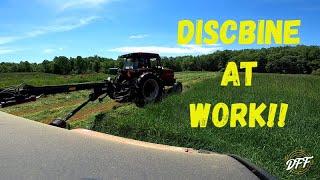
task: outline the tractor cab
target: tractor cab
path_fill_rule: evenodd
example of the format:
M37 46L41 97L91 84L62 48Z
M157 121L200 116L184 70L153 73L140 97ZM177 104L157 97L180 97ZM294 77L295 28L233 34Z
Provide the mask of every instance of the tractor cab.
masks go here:
M128 70L147 69L157 69L162 68L161 65L160 58L159 54L149 53L129 53L131 54L126 54L118 57L123 59L123 70Z
M139 78L141 75L149 72L159 77L162 73L163 69L161 65L161 59L159 55L158 54L150 53L145 53L139 52L137 53L131 53L120 56L119 57L120 60L122 60L123 64L122 68L118 70L118 78L121 82L124 79L129 80L136 79L134 78Z
M174 77L174 73L172 69L163 68L161 64L161 59L159 55L160 54L152 53L145 53L140 52L136 53L131 53L120 56L118 57L123 60L123 66L121 70L120 71L120 80L125 79L130 80L128 79L137 78L146 73L151 73L159 78L164 86L173 86L176 81Z

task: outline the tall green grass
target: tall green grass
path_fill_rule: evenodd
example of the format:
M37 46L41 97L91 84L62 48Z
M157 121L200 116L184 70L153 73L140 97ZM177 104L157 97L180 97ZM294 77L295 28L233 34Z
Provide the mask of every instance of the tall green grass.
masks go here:
M107 78L107 75L102 73L80 74L82 75L59 75L44 73L0 73L0 88L16 85L22 84L22 83L36 86L49 85L63 84L74 83L79 83L91 81L99 81L103 80Z
M223 153L237 154L264 168L272 174L278 177L287 179L306 178L319 178L320 166L319 160L320 150L320 77L316 76L300 75L258 74L254 74L252 87L220 87L221 76L210 78L202 81L192 86L185 92L180 95L173 95L168 97L159 103L149 105L144 108L138 108L133 105L121 107L115 110L99 115L93 122L91 127L93 130L136 139L158 143L202 149ZM204 102L215 104L219 102L223 102L229 105L233 103L279 103L289 103L289 108L287 113L286 124L284 128L275 127L273 128L254 128L242 127L232 128L228 127L220 128L213 127L212 123L209 123L207 128L201 129L193 129L190 127L189 108L189 103L206 103ZM296 149L304 149L315 157L312 169L304 175L300 176L290 175L285 169L285 156ZM267 117L265 113L263 117ZM244 80L243 75L241 80Z

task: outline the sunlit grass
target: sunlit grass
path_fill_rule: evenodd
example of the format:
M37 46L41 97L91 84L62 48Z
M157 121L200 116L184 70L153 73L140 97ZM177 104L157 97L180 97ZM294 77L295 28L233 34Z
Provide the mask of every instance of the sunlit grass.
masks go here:
M264 168L274 175L283 178L296 178L285 171L285 156L289 153L297 149L304 149L316 157L320 152L320 82L320 77L314 76L300 75L258 74L254 74L253 87L220 87L221 76L217 77L213 76L193 85L189 90L180 95L173 95L168 97L160 103L149 105L141 110L133 105L125 106L118 109L99 116L93 123L92 129L103 132L150 142L203 149L223 153L237 154ZM289 103L289 109L287 115L286 126L283 128L276 127L272 128L247 128L234 128L226 127L217 129L210 122L207 128L201 129L190 129L189 107L189 103L214 103L223 102L229 105L237 102L248 103ZM311 171L300 178L314 178L319 177L318 175L320 165L318 159L316 159Z

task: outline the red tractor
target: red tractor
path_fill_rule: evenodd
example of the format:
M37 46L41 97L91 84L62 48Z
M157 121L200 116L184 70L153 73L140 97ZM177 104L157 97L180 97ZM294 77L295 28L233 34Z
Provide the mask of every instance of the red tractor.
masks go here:
M113 99L119 102L134 102L138 107L142 107L146 104L161 100L165 93L170 92L182 92L182 84L175 79L173 70L162 67L161 63L161 59L158 54L150 53L131 53L120 56L123 66L122 68L111 68L110 72L118 71L116 77L112 79L109 77L106 81L95 83L85 83L65 85L36 87L28 85L24 85L2 89L0 89L0 103L1 107L4 107L27 102L34 101L42 95L52 94L89 89L93 89L93 92L90 94L89 99L71 112L64 119L55 119L49 124L60 127L65 128L67 124L66 121L86 105L86 104L99 98L99 101L108 96Z
M109 88L109 92L108 95L113 99L115 99L121 102L126 101L130 101L135 102L137 106L142 107L147 103L154 102L160 100L165 92L165 87L172 87L172 91L177 92L182 92L182 84L175 79L173 70L162 67L161 63L161 59L158 54L148 53L132 53L118 57L123 59L123 68L118 70L118 74L115 79L110 83L114 88Z

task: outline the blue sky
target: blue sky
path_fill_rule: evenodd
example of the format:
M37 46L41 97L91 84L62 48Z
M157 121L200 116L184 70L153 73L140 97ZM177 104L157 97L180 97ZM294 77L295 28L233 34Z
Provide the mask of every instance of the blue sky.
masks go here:
M320 1L314 0L240 0L208 1L202 0L194 1L190 0L178 1L160 0L156 1L152 0L32 0L25 1L20 0L1 0L0 11L0 62L18 62L22 60L27 60L31 62L40 62L45 59L51 60L55 56L63 55L68 57L77 55L86 56L96 55L115 58L119 55L129 51L154 51L167 56L173 56L190 54L194 55L211 52L220 49L262 48L266 46L256 45L220 45L207 47L183 46L177 45L177 25L179 20L186 19L194 20L199 19L207 20L214 19L220 22L229 19L239 20L280 19L301 19L301 25L299 32L301 44L312 45L319 45L320 31L319 17L320 11Z

